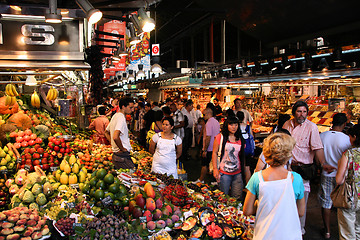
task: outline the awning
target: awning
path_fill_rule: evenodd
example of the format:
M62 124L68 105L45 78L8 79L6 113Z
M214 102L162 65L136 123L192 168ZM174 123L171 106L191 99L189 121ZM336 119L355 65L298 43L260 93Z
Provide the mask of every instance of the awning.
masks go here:
M76 70L87 70L91 68L89 64L88 64L83 61L45 61L23 60L0 60L0 69L8 69L6 70L13 69L35 70L67 70L71 71Z

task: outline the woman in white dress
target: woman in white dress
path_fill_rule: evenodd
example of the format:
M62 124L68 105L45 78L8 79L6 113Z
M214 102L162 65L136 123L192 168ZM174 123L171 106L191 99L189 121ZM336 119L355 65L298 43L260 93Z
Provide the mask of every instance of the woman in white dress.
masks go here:
M160 132L154 135L151 140L149 150L153 155L152 171L156 173L160 173L164 174L171 175L176 179L178 178L176 160L181 156L182 150L182 142L181 138L172 132L174 125L174 120L170 117L165 117L162 121L163 132Z

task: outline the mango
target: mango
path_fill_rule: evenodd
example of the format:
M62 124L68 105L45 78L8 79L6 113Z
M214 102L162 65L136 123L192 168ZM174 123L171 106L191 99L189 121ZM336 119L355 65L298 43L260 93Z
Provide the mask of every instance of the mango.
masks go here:
M146 209L149 209L147 210L152 211L156 209L156 205L154 200L151 198L147 198L146 201Z

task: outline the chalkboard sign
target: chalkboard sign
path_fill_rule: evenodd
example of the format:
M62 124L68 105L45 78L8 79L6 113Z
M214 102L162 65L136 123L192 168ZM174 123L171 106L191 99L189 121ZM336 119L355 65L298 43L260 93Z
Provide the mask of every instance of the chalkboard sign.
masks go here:
M26 165L25 164L24 169L27 171L29 171L31 167L32 166Z
M109 206L113 204L113 199L109 196L108 196L103 199L102 200L102 204L105 206Z
M79 184L70 184L69 186L73 188L79 188Z
M18 164L22 162L22 159L21 158L17 158L16 161L17 165Z
M147 223L147 219L146 216L142 216L144 217L139 217L140 223Z
M75 208L75 203L73 202L69 202L65 204L68 206L66 207L71 208Z
M53 172L58 170L58 167L50 167L50 171L52 171Z
M73 227L75 230L75 227L82 227L82 224L80 223L73 223Z
M0 174L7 174L8 172L8 170L6 169L4 170L0 170Z

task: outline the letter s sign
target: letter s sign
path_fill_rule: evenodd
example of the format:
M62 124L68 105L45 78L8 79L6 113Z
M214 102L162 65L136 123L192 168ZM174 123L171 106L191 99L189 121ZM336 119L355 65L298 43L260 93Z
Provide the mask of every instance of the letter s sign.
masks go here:
M26 24L21 27L22 36L23 34L24 38L24 43L28 45L50 45L54 44L55 40L54 36L50 33L55 31L55 30L52 26L48 25L38 25Z

